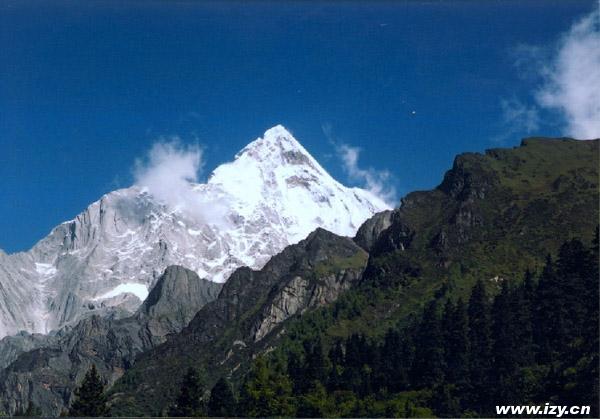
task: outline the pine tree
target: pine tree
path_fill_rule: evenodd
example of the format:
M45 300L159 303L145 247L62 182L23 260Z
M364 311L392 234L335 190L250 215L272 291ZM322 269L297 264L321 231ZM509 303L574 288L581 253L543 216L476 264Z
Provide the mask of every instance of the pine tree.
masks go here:
M327 375L327 367L323 352L322 342L319 335L313 342L305 341L304 345L306 356L306 367L304 373L308 382L308 386L309 388L313 386L314 381L325 382Z
M106 398L103 393L104 387L100 376L94 364L91 367L86 374L80 386L75 391L76 399L72 404L68 412L69 416L76 416L97 417L108 416L109 411L106 405Z
M327 391L331 392L340 389L341 384L343 367L344 359L344 355L341 340L337 340L330 349L328 356L331 366L331 367L327 381Z
M418 349L416 353L412 374L413 376L413 382L422 387L433 387L438 385L443 381L445 368L444 361L444 345L440 321L436 302L435 300L429 304L424 313L423 318L416 337L415 344Z
M555 264L549 254L546 259L546 263L543 270L538 283L535 306L535 340L538 347L537 359L541 363L548 363L558 359L559 354L567 343L567 325L568 313L564 298L561 282L557 274Z
M408 381L409 365L407 365L407 360L403 353L404 343L400 333L390 328L385 336L383 345L381 348L381 353L377 380L382 388L386 388L389 392L396 392L404 390L408 385Z
M226 417L236 415L236 401L231 387L225 378L221 377L213 387L207 407L207 412L208 416L217 417Z
M194 367L189 367L184 377L180 388L180 392L174 404L169 411L169 416L184 417L203 416L204 412L202 400L204 389L202 385L198 371Z
M296 351L290 351L287 355L287 373L292 383L294 394L303 394L309 387L309 381L305 373L305 364L303 351L300 352Z
M357 394L361 393L364 386L363 384L362 367L363 369L362 340L358 334L352 334L346 341L346 348L344 360L343 373L342 377L343 389L352 391Z
M278 366L269 366L265 358L261 356L257 358L253 364L251 372L248 375L242 389L242 393L240 398L241 416L261 417L282 416L292 416L295 412L292 394L292 384L287 374L283 373Z
M574 239L563 244L560 249L558 259L556 265L556 272L560 288L562 291L565 310L567 314L566 333L566 337L568 340L582 336L587 313L585 301L586 302L591 294L588 282L592 275L594 262L589 251L585 247L581 241Z
M493 342L492 351L493 367L492 371L494 396L495 399L505 404L512 404L517 396L515 393L515 376L518 365L517 350L519 343L515 338L518 330L522 326L515 322L514 313L511 309L511 302L513 298L506 281L503 281L500 294L494 300L492 316L493 322Z
M466 307L462 299L459 299L454 307L451 303L447 303L444 316L445 350L444 354L446 366L446 381L455 384L461 389L465 389L469 379L469 352L468 323Z
M490 376L491 364L491 330L488 297L483 283L480 279L473 288L468 308L469 328L469 370L471 391L469 392L471 397L470 406L481 415L485 414L490 400L490 385L488 380Z
M535 352L533 337L533 308L535 296L535 287L533 275L528 269L525 274L523 284L515 289L509 302L510 310L513 314L513 323L515 324L514 339L518 343L515 348L516 354L516 358L521 366L532 364L534 360Z

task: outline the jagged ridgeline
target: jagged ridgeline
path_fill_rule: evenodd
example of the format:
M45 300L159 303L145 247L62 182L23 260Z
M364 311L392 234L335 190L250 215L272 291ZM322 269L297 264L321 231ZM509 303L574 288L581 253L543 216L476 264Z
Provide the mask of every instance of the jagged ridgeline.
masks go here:
M536 282L543 272L548 254L557 257L562 244L577 237L584 249L591 249L598 218L598 141L535 138L524 140L520 147L459 155L437 189L408 194L398 209L381 213L366 222L353 240L320 230L272 258L260 272L240 267L227 282L216 300L204 306L183 331L168 338L166 342L144 353L110 390L111 413L119 415L157 414L166 413L176 397L186 368L197 367L208 390L223 376L230 380L242 397L239 414L299 414L396 415L431 415L437 406L435 396L452 394L454 389L411 383L399 390L386 382L386 391L400 391L394 396L347 390L336 399L322 383L310 384L306 394L274 403L272 413L254 409L249 394L253 377L262 377L267 363L271 380L279 382L279 390L295 386L292 364L306 367L306 356L319 360L319 355L331 354L318 366L329 375L337 347L339 357L349 359L349 349L379 345L392 330L408 332L423 320L437 316L436 311L423 311L433 300L440 304L470 301L472 288L478 283L480 295L496 295L505 286L517 295L528 269ZM331 411L306 410L312 397L334 403ZM543 362L531 371L533 384L539 384L546 376ZM369 408L368 397L391 400L389 405ZM587 346L588 353L573 353L573 360L598 356ZM589 273L570 273L574 281L588 281ZM588 291L593 301L586 307L597 307L597 287ZM335 409L345 403L356 407L346 411ZM370 371L368 362L361 371L363 375ZM474 402L465 409L481 406ZM299 363L289 362L296 355ZM349 339L359 340L348 346ZM515 310L510 303L505 310Z

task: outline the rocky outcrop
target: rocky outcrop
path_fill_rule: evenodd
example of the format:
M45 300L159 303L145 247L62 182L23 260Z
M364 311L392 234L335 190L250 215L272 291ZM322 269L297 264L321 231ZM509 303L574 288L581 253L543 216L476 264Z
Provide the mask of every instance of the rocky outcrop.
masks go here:
M173 197L150 188L141 180L138 185L108 193L71 220L59 225L29 251L12 255L0 254L0 338L23 330L33 333L48 333L92 315L109 315L116 306L131 315L141 304L167 266L174 265L185 266L205 278L222 284L236 268L243 266L259 269L286 246L300 241L319 226L341 235L352 236L363 222L377 212L389 208L384 202L366 190L346 187L335 180L283 126L275 126L241 150L233 161L218 166L204 184L189 183L179 199L186 205L170 202Z
M194 272L180 266L175 265L167 268L150 293L138 311L138 316L142 322L146 321L147 327L153 336L162 336L183 329L195 315L197 311L207 303L216 299L222 287L222 284L203 280Z
M204 305L216 298L221 285L199 278L194 272L179 266L173 266L167 268L151 292L147 301L134 316L126 317L93 315L82 320L74 326L61 329L58 333L47 336L23 334L19 336L3 339L0 343L0 354L5 355L8 364L0 373L0 400L6 413L11 414L18 410L26 410L31 401L46 415L58 415L64 407L68 406L74 387L83 377L93 363L109 386L134 364L139 354L163 342L168 334L179 332Z
M390 209L376 214L361 225L354 239L356 243L368 252L369 252L383 231L387 229L391 224L391 220L393 213Z
M259 271L241 267L233 273L216 300L204 307L181 333L169 337L165 343L143 354L133 368L115 386L113 400L115 414L139 414L145 411L127 411L126 406L148 403L153 404L149 411L155 411L167 405L170 394L167 390L175 385L177 365L183 362L200 363L210 376L216 379L221 372L235 370L242 360L264 350L266 343L285 330L286 321L309 310L335 301L341 293L357 283L367 263L368 254L349 238L341 237L322 229L318 229L296 245L289 246L273 258ZM152 379L152 387L137 384Z
M359 280L361 271L357 270L347 270L343 269L338 272L321 277L319 281L311 281L299 276L294 277L286 286L277 293L269 304L265 306L252 327L253 341L257 342L266 336L286 320L295 315L304 313L308 310L334 302L341 293L349 288Z

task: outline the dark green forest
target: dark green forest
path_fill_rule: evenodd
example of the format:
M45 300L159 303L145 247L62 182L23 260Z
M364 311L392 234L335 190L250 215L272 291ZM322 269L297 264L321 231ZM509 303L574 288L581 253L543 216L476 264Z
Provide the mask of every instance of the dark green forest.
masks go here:
M468 300L452 300L441 295L429 303L421 315L402 327L390 328L380 342L355 333L326 347L320 335L302 341L300 345L287 344L255 360L236 397L222 378L212 390L207 410L197 411L199 415L222 414L245 416L353 417L495 416L495 405L543 404L547 402L564 405L592 405L592 416L598 416L598 294L598 232L590 248L575 238L563 244L556 258L548 257L542 271L536 274L526 270L522 282L512 286L508 281L500 281L495 297L491 297L483 280L476 283ZM187 393L187 380L181 391Z
M495 405L591 405L594 417L598 415L598 172L598 141L528 139L520 147L459 155L437 189L410 193L389 216L389 226L368 232L386 217L382 214L365 224L353 240L368 252L368 259L342 239L322 233L313 236L315 249L291 246L298 258L293 264L285 253L271 260L278 272L241 273L236 281L228 281L216 304L203 308L185 331L155 350L143 354L109 392L112 415L167 414L177 410L186 371L192 366L204 391L197 415L332 417L442 417L495 416ZM344 260L359 253L364 267L359 279L332 302L294 314L262 339L256 339L253 330L273 307L273 299L295 278L303 278L308 289L318 289L332 273L340 277L361 267L346 263L321 271L320 252L330 261Z

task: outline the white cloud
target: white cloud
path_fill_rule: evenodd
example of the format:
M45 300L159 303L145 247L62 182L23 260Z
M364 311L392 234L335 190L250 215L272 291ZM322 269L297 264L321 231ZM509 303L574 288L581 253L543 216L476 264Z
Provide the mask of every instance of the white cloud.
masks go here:
M340 160L343 168L350 180L358 183L362 188L366 189L392 207L396 206L397 202L397 193L395 188L389 184L393 181L391 173L387 170L378 170L371 167L367 168L363 168L359 167L358 162L362 148L352 146L335 140L333 134L333 128L331 123L326 122L322 124L322 130L329 141L335 148L337 156Z
M510 100L501 100L501 106L505 123L509 124L524 130L527 133L531 133L539 128L539 117L538 110L532 106L530 107L515 98Z
M556 44L544 47L521 45L516 50L517 58L515 63L522 75L529 79L536 78L539 84L533 93L534 98L540 108L558 112L563 118L563 135L586 140L600 137L600 6L588 15L575 22L569 30L561 36Z
M391 181L391 173L386 170L377 170L371 167L367 168L363 168L359 167L358 162L361 150L359 147L354 147L343 143L336 145L336 150L346 172L351 180L358 182L365 188L391 206L395 206L396 202L396 191L394 187L389 185Z
M198 177L203 165L203 156L202 149L197 145L183 145L178 137L172 137L168 139L162 139L153 145L145 158L136 160L134 170L135 185L141 188L145 188L155 199L174 210L181 212L197 221L212 224L224 224L227 207L226 202L206 201L206 195L193 192L193 185L198 182Z
M509 100L505 99L501 100L500 104L502 112L503 133L491 139L495 142L500 143L513 136L520 136L524 134L528 135L538 130L540 122L539 111L535 106L529 106L515 98Z
M536 93L536 98L541 106L559 110L564 114L567 124L565 128L565 134L576 138L587 139L600 137L600 7L587 16L575 23L559 42L556 56L544 70L545 83Z

